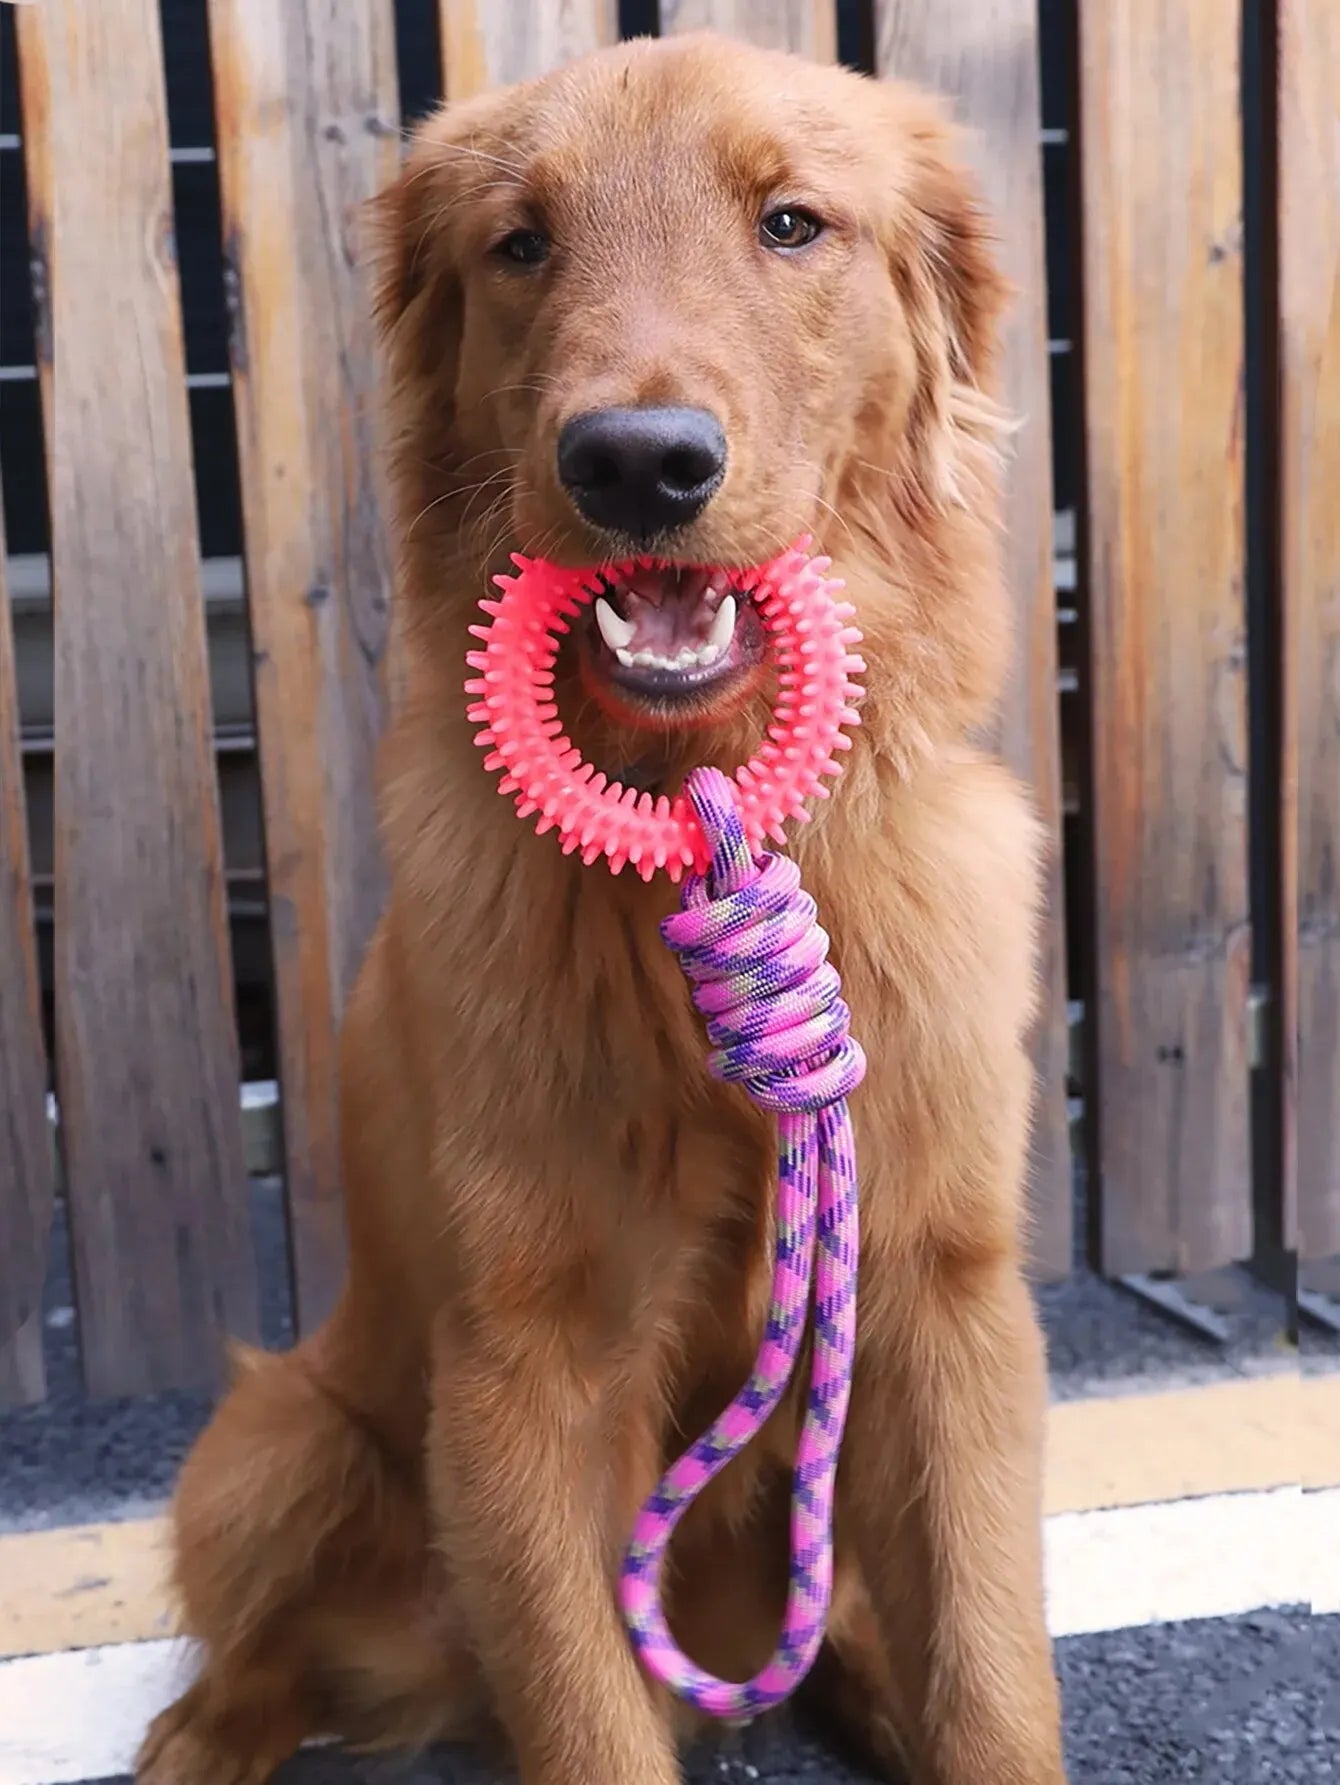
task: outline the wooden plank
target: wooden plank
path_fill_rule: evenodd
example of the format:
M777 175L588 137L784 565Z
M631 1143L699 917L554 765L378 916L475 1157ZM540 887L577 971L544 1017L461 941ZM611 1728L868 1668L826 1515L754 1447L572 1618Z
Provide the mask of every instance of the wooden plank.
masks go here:
M1108 1271L1208 1268L1247 1255L1252 1245L1247 1045L1250 961L1245 694L1242 193L1239 134L1239 8L1222 0L1082 2L1080 32L1091 671L1101 1259Z
M56 735L55 941L57 1069L85 1373L93 1393L123 1393L218 1379L225 1330L252 1337L257 1326L256 1276L246 1193L177 274L175 266L159 20L156 0L49 0L18 15L20 68L31 199L46 305L38 330L51 355L47 415L54 596Z
M1072 1188L1066 1086L1069 1046L1067 1029L1056 616L1053 580L1051 457L1036 5L1033 0L977 0L950 8L931 0L876 0L876 69L883 75L910 79L946 95L971 134L968 145L988 208L997 222L1001 262L1017 293L1005 327L1001 395L1009 412L1023 423L1012 444L1006 495L1006 571L1016 604L1016 664L997 742L1005 758L1031 788L1052 844L1047 877L1047 916L1040 940L1041 1012L1033 1042L1039 1080L1031 1168L1032 1256L1039 1274L1066 1275L1072 1262Z
M1332 0L1280 0L1279 191L1281 378L1281 540L1285 741L1284 794L1285 1030L1292 1068L1292 1168L1297 1200L1296 1234L1300 1255L1311 1260L1340 1253L1340 826L1340 370L1340 134L1335 97L1340 81L1340 17Z
M345 999L382 905L385 884L375 813L375 752L385 716L391 569L378 498L370 305L354 234L362 205L397 173L399 149L393 13L389 0L295 0L283 6L256 6L252 0L209 0L225 251L233 303L231 358L239 447L255 698L265 818L287 1181L298 1325L305 1332L325 1318L339 1289L344 1253L337 1109L337 1036Z
M837 56L836 0L660 0L661 32L669 35L709 28L769 47L796 51L817 60L834 61Z
M618 39L618 0L510 0L506 6L495 0L438 0L445 94L448 100L459 100L490 87L532 78Z
M54 1190L52 1143L45 1110L47 1072L41 1015L23 778L19 744L19 717L11 619L5 575L5 531L0 512L0 1404L37 1401L45 1391L42 1351L42 1299Z

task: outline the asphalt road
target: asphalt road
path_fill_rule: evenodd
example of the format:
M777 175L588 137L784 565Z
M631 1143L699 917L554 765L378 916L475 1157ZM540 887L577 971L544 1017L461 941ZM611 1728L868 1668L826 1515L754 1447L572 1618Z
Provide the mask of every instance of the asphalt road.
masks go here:
M1064 1640L1058 1646L1071 1785L1335 1785L1340 1747L1340 1618L1310 1619L1304 1614L1261 1613L1242 1619L1159 1626ZM866 1785L865 1779L780 1723L770 1721L734 1739L728 1747L691 1756L685 1769L688 1785ZM320 1750L302 1755L281 1772L278 1785L502 1785L503 1776L469 1755L447 1750L414 1760L399 1757L359 1760Z

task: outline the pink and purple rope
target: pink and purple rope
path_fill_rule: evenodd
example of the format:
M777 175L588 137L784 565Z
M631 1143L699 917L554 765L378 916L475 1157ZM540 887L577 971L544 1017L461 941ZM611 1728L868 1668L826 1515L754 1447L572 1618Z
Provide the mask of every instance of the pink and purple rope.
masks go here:
M822 1643L832 1586L832 1523L836 1470L854 1362L858 1238L856 1157L846 1098L864 1077L865 1055L849 1034L849 1015L813 900L800 886L796 864L773 853L750 855L730 780L715 769L700 769L689 777L686 790L713 853L706 874L686 881L681 910L663 923L661 932L683 967L714 1048L708 1066L716 1078L741 1085L757 1104L778 1117L779 1160L775 1272L764 1339L748 1383L704 1435L670 1468L638 1518L622 1571L619 1594L633 1643L646 1670L697 1708L717 1718L745 1720L785 1699L805 1677ZM668 1627L661 1602L661 1577L671 1534L693 1499L760 1429L787 1389L810 1322L813 1330L812 1376L794 1470L788 1598L779 1645L770 1663L751 1680L736 1683L715 1678L682 1654Z

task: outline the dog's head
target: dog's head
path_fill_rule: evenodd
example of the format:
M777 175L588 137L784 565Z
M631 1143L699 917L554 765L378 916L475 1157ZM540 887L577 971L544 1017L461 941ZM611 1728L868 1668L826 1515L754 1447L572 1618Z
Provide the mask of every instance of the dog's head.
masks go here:
M602 594L563 660L563 671L608 723L684 738L741 711L767 674L758 620L719 572L762 563L809 532L848 574L872 650L872 696L880 679L915 731L959 728L992 689L996 621L969 584L993 573L980 544L994 516L986 382L1002 294L981 213L938 107L906 88L707 37L619 46L545 79L449 107L420 128L401 178L380 201L382 252L377 299L392 379L393 461L407 600L449 624L428 629L460 656L467 607L514 549L589 568Z

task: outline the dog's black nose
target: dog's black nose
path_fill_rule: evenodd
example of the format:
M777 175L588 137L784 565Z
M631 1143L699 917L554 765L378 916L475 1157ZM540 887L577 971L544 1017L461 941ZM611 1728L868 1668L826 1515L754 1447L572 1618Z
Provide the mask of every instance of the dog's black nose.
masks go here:
M726 438L716 418L708 411L684 407L609 408L577 416L562 429L557 452L559 477L583 516L603 530L646 541L688 524L702 511L723 480L727 453Z

